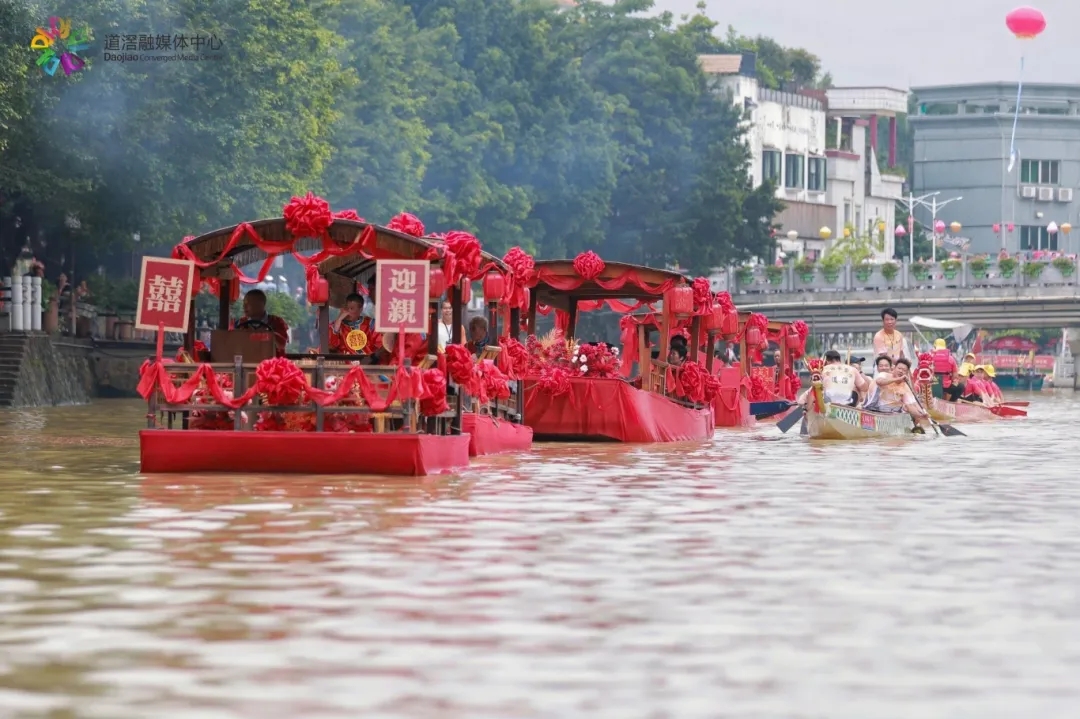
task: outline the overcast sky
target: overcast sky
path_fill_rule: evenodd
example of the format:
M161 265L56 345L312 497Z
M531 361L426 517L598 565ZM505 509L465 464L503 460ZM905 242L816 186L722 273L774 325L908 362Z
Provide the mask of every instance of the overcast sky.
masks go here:
M1046 0L1031 3L1046 15L1048 29L1035 41L1017 41L1005 26L1004 15L1024 2L1013 0L913 0L870 2L861 0L708 0L707 15L719 22L721 35L729 24L745 35L763 34L789 46L803 47L821 57L824 69L831 72L836 86L884 85L904 90L913 86L991 81L1016 82L1021 54L1024 54L1024 81L1080 83L1080 65L1077 39L1080 34L1080 3L1075 0ZM698 0L656 0L657 8L679 15L694 12Z

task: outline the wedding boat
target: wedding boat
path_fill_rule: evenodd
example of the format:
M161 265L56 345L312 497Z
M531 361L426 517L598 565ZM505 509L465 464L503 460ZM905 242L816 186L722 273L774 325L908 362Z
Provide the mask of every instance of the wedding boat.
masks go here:
M615 262L605 262L592 252L582 253L573 260L537 260L523 281L530 292L527 320L530 343L541 350L525 380L525 423L533 429L538 440L610 441L642 443L708 440L714 432L712 401L720 386L698 360L701 343L702 316L712 309L713 298L707 282L696 293L687 278L680 273ZM605 307L622 313L623 345L617 367L605 354L603 373L581 361L581 352L604 353L597 345L583 344L576 340L578 313ZM688 331L688 359L679 366L667 363L672 331L681 327ZM555 337L539 338L536 333L537 314L556 313ZM643 307L649 308L649 322L636 322L631 313ZM656 344L650 342L648 327L651 323L659 328ZM636 377L630 374L636 364ZM662 299L662 309L655 306Z
M140 432L141 467L144 473L245 473L419 475L449 472L469 464L471 436L463 430L460 411L447 402L447 378L429 354L414 365L408 356L387 365L362 364L357 354L332 354L329 350L330 287L317 268L331 258L363 258L364 268L346 269L344 259L337 274L346 280L364 269L411 274L396 290L394 281L382 297L400 308L413 301L420 311L392 320L399 337L431 328L424 311L436 287L447 287L456 317L460 317L463 294L473 278L505 272L505 266L484 256L475 237L462 232L450 237L425 237L418 218L402 213L384 227L365 222L350 210L331 215L328 203L310 194L292 199L279 218L244 223L186 239L173 250L173 258L193 262L198 271L190 302L201 285L219 297L219 321L208 348L195 339L195 323L191 321L177 362L162 358L161 351L142 367L139 392L149 402L148 427ZM307 269L307 298L319 311L320 347L304 354L280 354L271 328L231 329L229 305L240 297L240 285L261 282L277 257L292 253ZM471 366L468 385L476 396L508 397L507 377L484 364ZM349 332L349 348L363 348L375 335L354 338ZM242 268L259 264L257 276L245 276ZM335 297L340 301L344 285L335 278ZM500 417L512 424L513 412L501 411ZM404 354L405 342L398 340L397 355Z

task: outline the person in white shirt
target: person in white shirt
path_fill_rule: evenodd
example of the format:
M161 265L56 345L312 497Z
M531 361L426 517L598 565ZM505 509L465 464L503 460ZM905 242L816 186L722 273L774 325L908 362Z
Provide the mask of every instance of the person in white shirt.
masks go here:
M898 314L893 308L886 308L881 314L883 329L876 333L873 340L874 351L876 356L887 355L893 363L902 357L911 360L915 359L907 339L896 329Z
M824 399L827 403L843 406L855 406L860 395L870 390L869 381L864 375L849 364L844 364L838 351L830 349L825 355L825 365L821 373ZM809 389L799 401L805 404L810 395Z
M453 315L452 306L449 301L444 301L441 306L440 316L437 330L438 332L438 352L444 352L446 345L451 343L452 339L452 329ZM463 343L467 341L468 337L464 328L462 325L460 336Z
M876 359L877 371L874 377L873 388L864 408L876 412L893 414L906 412L911 415L916 424L920 426L928 420L928 415L920 406L911 389L908 374L910 370L910 362L902 357L893 364L885 354Z

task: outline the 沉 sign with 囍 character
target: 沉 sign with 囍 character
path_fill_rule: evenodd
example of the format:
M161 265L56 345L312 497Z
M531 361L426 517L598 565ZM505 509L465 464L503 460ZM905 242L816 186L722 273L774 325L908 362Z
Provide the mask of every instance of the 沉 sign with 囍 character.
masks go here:
M428 317L427 307L430 277L430 263L426 260L378 260L376 271L375 305L375 331L381 332L423 333L427 331Z
M139 299L135 327L144 330L163 330L167 332L187 333L190 321L190 308L195 278L195 265L192 261L143 256L139 290Z

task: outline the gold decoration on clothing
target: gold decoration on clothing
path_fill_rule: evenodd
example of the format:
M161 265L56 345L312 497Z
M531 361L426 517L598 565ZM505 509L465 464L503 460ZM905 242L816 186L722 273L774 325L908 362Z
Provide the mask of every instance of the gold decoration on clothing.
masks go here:
M346 344L351 350L359 352L365 348L368 342L367 334L363 330L357 329L349 332L346 338Z

